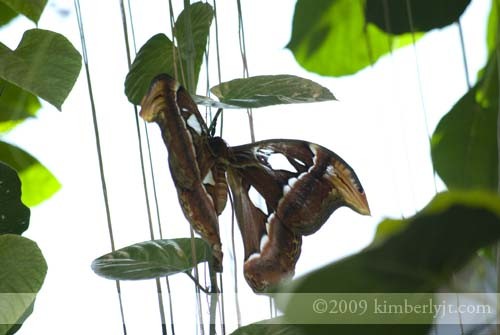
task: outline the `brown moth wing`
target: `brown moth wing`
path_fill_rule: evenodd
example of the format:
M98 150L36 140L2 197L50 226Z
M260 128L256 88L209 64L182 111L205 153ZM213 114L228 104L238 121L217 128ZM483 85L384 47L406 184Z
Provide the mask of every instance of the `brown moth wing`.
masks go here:
M211 245L215 261L214 266L217 272L222 272L222 254L217 212L212 198L207 191L203 182L215 163L215 159L210 152L207 139L208 130L196 106L185 89L170 76L163 74L154 79L148 92L141 102L142 108L140 114L142 118L149 122L155 121L160 127L163 139L169 153L168 160L171 173L178 194L179 200L185 216L195 230Z
M228 167L227 176L233 197L234 207L244 246L244 273L246 281L254 291L261 292L285 279L293 276L295 265L300 254L301 236L292 232L281 224L278 218L272 214L268 216L253 204L249 197L249 183L240 175L238 170Z
M232 156L230 164L232 168L236 170L243 180L248 181L260 194L279 219L281 223L295 233L302 235L312 234L320 228L334 211L341 206L347 206L361 214L369 214L368 204L362 187L356 175L351 167L337 155L324 147L306 141L278 139L268 140L231 148ZM288 163L288 170L282 169L278 166L272 166L271 157L280 154Z

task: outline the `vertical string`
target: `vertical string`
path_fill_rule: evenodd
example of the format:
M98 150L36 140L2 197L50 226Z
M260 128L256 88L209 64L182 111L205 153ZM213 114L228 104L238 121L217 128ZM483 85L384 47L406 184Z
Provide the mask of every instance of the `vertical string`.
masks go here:
M105 208L108 230L112 251L115 251L115 247L113 229L111 219L109 201L104 173L104 167L101 146L100 138L97 120L95 104L93 94L86 46L82 15L79 0L75 0L74 3L80 35L85 70L86 74L88 91L91 107L94 132L96 145L96 149L98 157L98 164ZM120 314L122 322L122 326L123 334L126 335L127 331L125 321L123 305L121 294L121 288L120 281L115 281L119 303Z
M394 159L394 155L390 155L387 150L384 150L384 155L387 157L383 160L386 162L390 162L389 166L393 173L390 173L390 177L392 181L393 193L393 200L396 204L396 206L400 211L401 216L403 217L404 213L401 201L402 197L399 193L397 186L396 177L396 172ZM369 32L365 24L364 30L367 52L368 60L371 68L373 69L375 63L373 50ZM391 148L391 151L394 150L393 145L394 141L389 138L389 131L383 131L384 137L385 142L387 147ZM388 48L391 55L392 53L391 35L388 33ZM389 25L389 20L388 16L385 16L385 24L387 28ZM388 7L384 1L384 13ZM381 126L387 128L387 125L384 121ZM403 137L403 141L405 140Z
M155 208L156 218L158 225L160 239L163 239L162 226L162 222L159 209L159 204L158 200L154 170L152 159L152 155L150 142L148 128L146 122L143 122L143 128L145 133L146 145L148 156L148 162L149 166L153 192ZM172 294L170 286L169 277L166 275L165 280L167 289L169 306L170 321L170 325L172 334L175 334L173 307ZM128 9L129 17L132 39L134 54L137 55L137 48L134 25L133 21L131 3L130 5L130 0L127 0Z
M142 181L146 206L150 236L151 240L154 240L154 235L150 203L146 177L144 158L144 154L142 148L142 137L140 131L140 126L137 107L136 105L133 106L138 142ZM124 1L120 0L120 5L123 28L127 60L128 67L130 70L131 62L131 53L129 43ZM162 334L166 335L167 334L165 313L161 285L159 278L155 278L161 322Z
M171 0L169 0L169 17L173 47L172 48L173 63L174 73L174 78L178 81L186 82L184 73L183 64L181 60L180 52L179 48L176 48L175 25L174 13L173 9L173 5ZM196 299L197 314L200 333L204 335L204 326L202 306L201 299L201 295L199 287L195 283L194 287ZM199 276L198 265L194 259L194 267L193 265L194 276L196 283L199 283ZM190 236L191 240L191 246L192 250L195 250L194 241L194 233L193 229L191 225L189 225ZM195 251L191 253L195 256ZM180 68L180 74L179 72L178 65Z
M243 78L248 78L249 76L248 64L247 60L246 51L245 37L244 30L243 18L240 0L237 0L238 19L239 43L243 66ZM255 135L253 119L253 113L251 108L247 108L247 112L249 123L251 139L251 143L255 142Z
M410 0L406 0L406 7L409 20L409 24L411 33L413 50L414 50L415 66L417 78L418 88L422 110L423 117L429 144L429 148L431 144L431 132L430 132L424 96L421 78L421 74L416 44L415 31L414 27L413 16ZM436 173L434 165L435 164L431 164L432 170L433 175L432 176L434 189L434 193L437 194Z
M464 71L467 87L470 90L472 86L470 81L470 77L468 69L468 63L466 53L464 38L463 31L460 19L459 17L456 23L458 27L462 56L463 61Z
M496 312L496 326L495 330L497 335L500 334L500 265L500 242L496 242L496 276L497 282L496 293L496 301L497 305ZM500 89L500 19L500 6L499 2L494 0L492 3L492 8L495 8L496 12L497 20L497 24L495 38L495 48L494 52L496 57L497 75L498 86ZM500 193L500 92L497 92L498 96L497 107L497 158L498 180L497 193Z

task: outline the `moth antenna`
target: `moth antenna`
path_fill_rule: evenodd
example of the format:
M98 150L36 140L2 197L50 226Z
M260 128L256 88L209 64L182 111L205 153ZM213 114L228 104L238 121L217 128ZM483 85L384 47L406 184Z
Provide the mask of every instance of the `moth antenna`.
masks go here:
M219 108L216 113L209 127L208 132L211 138L212 137L215 135L215 131L217 123L217 120L220 114L222 113L223 109L221 108Z

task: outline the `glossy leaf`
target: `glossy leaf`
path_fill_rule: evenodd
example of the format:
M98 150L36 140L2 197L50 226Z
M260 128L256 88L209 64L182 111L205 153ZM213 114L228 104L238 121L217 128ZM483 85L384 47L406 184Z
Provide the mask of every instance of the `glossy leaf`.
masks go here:
M231 333L231 335L305 335L309 333L302 332L300 328L294 325L288 324L276 324L280 319L279 317L273 319L265 320L238 328L238 329Z
M396 34L411 33L410 20L409 12L413 23L413 31L425 32L437 28L442 28L456 22L469 4L471 0L414 0L410 1L394 0L366 0L366 20L374 24L387 33ZM410 5L410 9L407 8L407 1Z
M36 95L50 103L59 109L71 90L77 78L81 68L81 56L69 41L63 36L54 32L38 29L33 29L25 32L19 46L13 51L0 43L0 78L10 82L27 91Z
M334 76L340 76L352 74L376 62L378 58L387 53L391 50L412 43L411 35L389 36L374 25L365 21L364 12L364 0L316 0L312 6L309 0L298 0L295 7L291 39L287 46L293 53L298 63L307 70L323 75Z
M491 3L492 3L490 12L488 20L487 31L487 40L488 54L490 55L495 50L496 46L496 41L499 29L498 12L500 4L500 0L492 0Z
M192 48L187 47L190 45L187 41L189 35L186 31L186 15L184 10L180 15L175 25L175 36L179 44L179 49L175 47L170 39L163 34L158 34L149 39L141 48L138 53L125 80L125 93L129 100L134 104L139 105L143 97L146 93L150 85L153 78L162 73L166 73L174 76L176 72L174 64L174 53L176 58L178 72L180 77L179 81L185 85L186 76L182 75L187 68L186 61L189 56L194 65L194 74L195 82L197 83L199 73L208 36L210 24L213 17L213 12L210 5L202 3L195 3L190 6L191 23L191 29L193 40ZM180 53L183 61L179 62L179 55Z
M158 74L165 73L174 73L173 53L177 53L177 48L175 48L169 38L162 34L157 34L148 40L141 48L138 52L125 81L125 93L129 100L134 104L139 105L143 97L147 92L152 81Z
M203 58L203 56L206 46L210 28L213 18L213 11L211 6L207 3L198 2L191 5L182 11L177 20L175 26L175 36L177 41L187 78L189 77L189 64L193 65L193 81L196 86L191 89L188 78L185 83L190 93L195 91Z
M30 1L22 0L0 0L2 2L16 12L21 14L25 16L34 22L37 23L46 5L47 0L28 0Z
M0 234L21 234L29 227L30 210L21 201L21 182L15 170L8 166L0 162Z
M481 248L492 244L500 239L500 198L495 193L476 192L451 192L438 194L427 207L413 217L406 220L406 227L386 240L357 254L326 266L300 278L282 287L281 292L313 293L318 292L355 293L382 293L386 292L397 293L431 293L447 282L453 273L461 268ZM389 328L361 325L357 327L340 327L332 326L316 329L315 334L324 334L331 333L332 329L347 331L342 333L355 333L386 334ZM284 306L277 301L278 307L284 311L286 318L293 320L295 315L300 315L301 320L307 317L303 313L311 313L311 320L319 316L296 302L301 297L291 297ZM426 330L426 325L417 329L409 328L419 334ZM318 317L330 317L332 315L324 314ZM405 333L402 328L399 333ZM312 330L307 327L302 329Z
M477 100L478 86L476 86L458 101L451 111L440 120L432 137L432 158L435 169L441 178L450 189L463 188L481 188L496 190L498 186L498 167L497 128L498 102L494 100L489 104L480 104Z
M496 194L483 192L457 192L439 193L427 207L413 217L406 219L406 228L392 236L383 243L321 269L296 280L289 286L284 288L285 291L302 292L432 292L450 276L452 272L458 270L480 248L491 244L500 238L500 199Z
M49 198L60 189L60 184L50 171L35 158L28 153L21 149L5 142L0 141L0 160L12 167L18 172L22 185L22 201L29 207L36 205Z
M192 242L190 238L180 238L176 239L147 241L139 243L123 248L102 256L93 261L92 266L93 271L100 276L110 279L119 280L135 280L157 278L191 270L193 268L193 264L191 244ZM201 239L195 237L194 241L196 252L196 259L197 263L211 261L211 252L207 243Z
M18 14L5 4L4 3L0 1L0 26L2 26L8 23L14 18L18 15Z
M30 93L6 81L0 79L0 132L8 131L27 118L34 117L41 106L37 97Z
M40 290L47 272L47 265L43 256L36 243L26 238L16 235L5 234L7 235L0 235L0 267L2 270L0 273L0 334L7 334L14 329L18 328L18 324L23 322L26 317L31 313L36 293Z
M313 102L336 100L333 94L326 88L310 80L290 75L270 75L266 76L258 76L241 79L237 79L217 85L211 89L212 93L217 96L222 103L247 108L252 108L268 106L279 104L306 103Z

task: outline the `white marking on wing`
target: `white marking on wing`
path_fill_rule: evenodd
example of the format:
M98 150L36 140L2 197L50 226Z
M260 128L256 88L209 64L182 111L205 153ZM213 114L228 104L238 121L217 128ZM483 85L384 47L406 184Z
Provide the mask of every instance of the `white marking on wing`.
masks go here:
M313 155L313 167L312 165L309 169L309 171L316 165L317 157L317 146L314 144L310 143L309 146L310 149Z
M202 133L202 129L200 124L198 120L197 119L195 114L193 114L188 118L187 123L198 135L201 135Z
M296 168L292 165L284 154L273 152L268 158L268 162L270 165L274 170L284 170L289 171L295 173L297 172Z
M264 199L260 193L252 186L250 186L250 188L248 192L248 195L252 203L255 207L260 209L265 215L268 215L268 211Z
M291 187L295 186L294 185L298 180L297 178L293 177L288 180L288 185Z
M184 107L183 108L182 106L181 111L185 112L189 112L189 109L188 109Z
M253 260L251 259L259 258L261 256L260 253L254 253L250 255L246 261L247 262Z
M283 188L283 196L285 196L291 189L292 188L288 185L285 185Z
M335 169L332 165L328 165L326 168L325 174L331 176L335 176L337 175L335 171Z
M212 171L210 170L209 170L203 181L203 184L208 184L214 186L215 186L215 181L213 177Z
M263 251L266 245L269 241L268 235L263 235L260 242L260 248L261 252Z
M309 172L304 172L302 173L298 176L298 178L299 180L306 176L308 173Z

